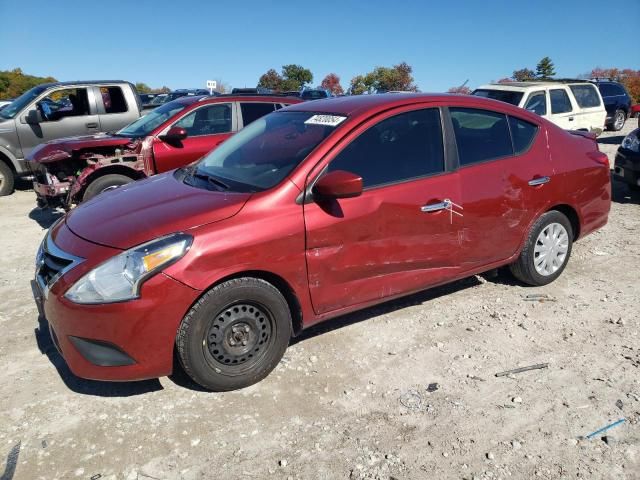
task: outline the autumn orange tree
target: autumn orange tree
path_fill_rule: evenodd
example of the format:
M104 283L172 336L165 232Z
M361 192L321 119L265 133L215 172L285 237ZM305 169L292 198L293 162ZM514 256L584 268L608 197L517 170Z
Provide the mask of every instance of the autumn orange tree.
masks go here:
M320 85L321 88L330 91L334 95L342 95L344 92L343 88L340 83L340 77L334 73L330 73L325 76Z
M610 79L622 83L625 87L634 101L640 104L640 70L611 68L606 68L596 67L588 74L582 76L595 79Z

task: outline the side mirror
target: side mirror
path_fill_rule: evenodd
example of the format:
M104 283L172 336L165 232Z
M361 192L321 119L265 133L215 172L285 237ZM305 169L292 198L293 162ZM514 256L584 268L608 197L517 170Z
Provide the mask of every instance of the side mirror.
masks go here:
M164 135L159 138L168 143L181 141L187 138L188 134L185 128L175 126L170 128L168 132Z
M40 124L43 120L42 114L37 110L29 110L26 116L25 117L25 122L28 124L32 125L36 125Z
M325 175L317 181L312 190L313 194L321 198L330 198L335 199L356 197L362 194L363 186L362 177L353 173L340 170L336 170Z

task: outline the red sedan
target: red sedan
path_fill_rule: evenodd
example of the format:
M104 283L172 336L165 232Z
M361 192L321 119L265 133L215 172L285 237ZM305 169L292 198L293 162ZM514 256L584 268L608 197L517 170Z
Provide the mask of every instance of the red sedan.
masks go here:
M590 134L565 131L534 114L505 103L470 96L448 95L391 94L334 98L295 105L258 119L196 164L105 193L69 213L48 232L37 258L37 275L43 309L55 341L73 372L84 378L114 380L134 380L170 374L175 350L185 371L199 384L214 391L245 387L265 377L279 362L292 336L322 320L508 264L521 282L540 286L554 281L568 264L573 242L606 224L610 207L610 176L608 160Z

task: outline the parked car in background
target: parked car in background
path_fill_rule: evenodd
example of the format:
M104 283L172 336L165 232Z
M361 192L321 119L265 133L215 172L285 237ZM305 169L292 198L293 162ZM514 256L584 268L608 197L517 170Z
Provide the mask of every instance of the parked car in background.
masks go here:
M148 108L154 98L155 98L160 94L154 93L147 93L143 94L139 94L140 98L143 109L144 109Z
M34 188L40 206L61 206L67 209L72 205L92 198L102 192L139 179L177 168L195 161L216 147L234 133L262 116L293 103L299 103L301 99L278 96L249 96L229 95L212 97L186 95L160 106L116 133L67 138L43 144L33 150L28 159L34 178Z
M178 89L166 94L159 94L146 104L143 108L144 114L160 105L164 104L182 97L189 96L201 96L205 95L209 97L210 93L207 89ZM213 96L218 95L218 93L214 92Z
M330 91L323 89L303 89L301 93L300 92L300 97L304 100L315 100L319 99L330 98L331 96Z
M105 193L71 211L49 230L37 255L36 296L52 331L52 338L73 373L86 379L135 380L171 374L176 355L189 377L210 390L235 390L260 381L279 363L292 337L313 325L339 315L505 265L525 284L544 286L559 277L569 261L573 242L606 225L612 197L608 159L591 135L581 132L566 132L541 117L503 102L462 95L393 94L356 96L299 103L256 120L197 163Z
M12 99L8 99L6 100L0 100L0 110L1 110L8 105L13 101Z
M640 190L640 124L639 128L632 131L623 139L615 157L614 172L614 178L627 183L633 190Z
M619 82L604 80L596 80L595 83L599 90L604 102L606 110L606 126L609 130L618 131L624 127L625 123L631 112L632 102L631 98L623 85Z
M598 135L603 131L605 124L606 110L601 96L594 84L588 81L576 80L567 81L538 81L497 83L482 86L473 91L472 95L498 100L515 105L535 113L551 121L562 128L568 130L581 130L593 132Z
M0 111L0 196L12 194L15 176L25 176L31 173L24 158L40 143L64 137L117 130L139 118L141 113L141 104L135 88L131 83L122 81L74 81L42 84L27 91L13 102Z
M638 127L640 127L640 104L636 104L631 106L631 117L636 118L638 121Z

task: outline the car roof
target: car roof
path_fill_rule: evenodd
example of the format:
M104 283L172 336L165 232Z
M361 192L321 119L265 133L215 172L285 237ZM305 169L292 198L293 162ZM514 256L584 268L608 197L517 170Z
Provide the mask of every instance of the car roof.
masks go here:
M301 99L296 97L292 97L272 95L259 95L261 94L249 95L244 94L236 95L232 94L226 95L211 96L207 95L193 95L180 97L172 101L175 103L181 103L185 105L189 105L197 103L221 103L233 101L238 101L245 102L250 101L276 103L300 103Z
M522 91L527 91L543 87L549 87L565 85L588 84L594 84L591 81L578 79L560 79L558 80L552 80L544 81L538 80L522 82L513 81L515 82L492 83L479 86L477 89L490 89L499 90Z
M49 88L49 87L66 86L82 85L87 84L97 85L118 84L129 84L131 83L123 80L87 80L81 81L68 81L56 82L44 83L37 86Z

